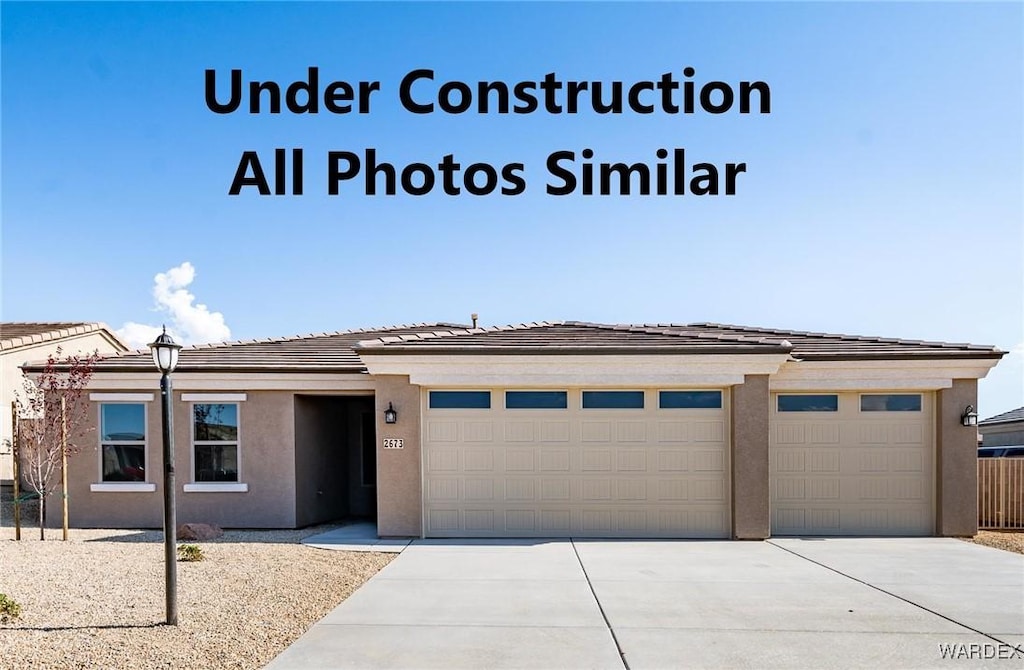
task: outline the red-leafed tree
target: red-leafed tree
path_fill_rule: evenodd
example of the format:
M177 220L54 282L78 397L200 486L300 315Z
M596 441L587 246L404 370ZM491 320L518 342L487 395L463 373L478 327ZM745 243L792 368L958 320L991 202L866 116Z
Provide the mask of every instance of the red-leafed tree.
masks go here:
M23 372L22 388L15 400L19 421L19 458L22 480L38 496L40 540L44 540L45 503L60 481L53 476L61 469L62 461L80 451L82 442L87 432L86 423L90 404L84 391L92 376L99 354L62 356L60 347L49 356L42 371L33 377Z

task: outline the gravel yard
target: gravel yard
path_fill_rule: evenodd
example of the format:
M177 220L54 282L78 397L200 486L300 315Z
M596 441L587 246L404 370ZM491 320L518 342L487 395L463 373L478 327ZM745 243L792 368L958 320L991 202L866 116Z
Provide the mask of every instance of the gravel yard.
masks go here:
M982 530L973 538L967 539L967 541L1013 552L1024 554L1024 531L986 531Z
M0 626L0 669L23 668L260 668L395 557L391 554L343 552L309 548L298 544L302 538L337 526L326 526L294 531L228 531L218 540L199 543L207 557L202 562L178 562L179 626L164 626L164 588L162 532L154 531L71 529L69 542L60 541L60 531L48 530L46 542L38 541L38 529L23 526L22 541L15 543L9 504L4 506L0 523L0 589L23 606L20 619Z

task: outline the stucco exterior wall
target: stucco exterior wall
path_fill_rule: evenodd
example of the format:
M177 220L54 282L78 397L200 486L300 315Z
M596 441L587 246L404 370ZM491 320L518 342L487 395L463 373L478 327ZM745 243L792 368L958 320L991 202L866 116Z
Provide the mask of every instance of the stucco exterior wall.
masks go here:
M57 340L52 340L18 348L0 353L0 483L10 482L13 475L13 463L11 451L7 445L12 436L11 404L22 388L22 375L19 366L27 362L44 360L60 348L63 356L97 351L101 354L115 353L123 350L100 331L96 331Z
M769 418L770 400L768 375L747 375L743 384L732 387L731 404L731 468L732 522L734 539L764 539L770 536L769 481Z
M972 536L977 533L978 525L977 494L977 451L976 428L961 426L961 415L967 405L977 406L977 379L955 379L951 388L940 390L937 395L936 440L937 477L936 488L936 534L940 536Z
M381 375L376 378L375 405L377 421L377 451L378 535L382 537L418 537L422 535L421 413L421 387L410 384L407 376ZM385 424L383 415L390 401L398 414L397 424ZM405 442L402 449L382 449L384 438L400 438Z
M296 526L295 499L294 415L293 393L288 392L249 392L239 406L239 480L248 485L248 492L185 492L184 486L192 482L191 403L182 401L180 391L175 390L173 406L176 480L177 523L199 522L216 524L225 527L268 528L287 528ZM89 414L88 435L83 441L84 449L69 461L69 513L71 525L77 527L162 528L162 437L160 395L158 387L147 404L147 481L157 485L153 492L91 491L90 485L101 481L98 421L100 402L94 402ZM47 522L51 526L60 524L58 498L53 498Z

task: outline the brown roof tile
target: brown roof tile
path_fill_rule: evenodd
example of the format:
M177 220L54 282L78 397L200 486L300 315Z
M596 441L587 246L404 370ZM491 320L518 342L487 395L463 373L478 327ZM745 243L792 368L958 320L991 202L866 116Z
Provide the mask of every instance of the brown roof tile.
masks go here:
M105 324L98 322L1 322L0 327L0 350L6 351L44 342L63 339L69 337L99 331L103 331L125 349L129 348Z

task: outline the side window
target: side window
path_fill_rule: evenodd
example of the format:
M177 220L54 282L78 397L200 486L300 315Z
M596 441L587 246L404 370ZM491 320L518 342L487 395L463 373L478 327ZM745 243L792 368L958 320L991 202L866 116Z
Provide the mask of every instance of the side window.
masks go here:
M505 391L505 409L567 409L567 391Z
M659 391L659 409L722 409L722 391L666 391Z
M239 482L238 464L239 460L238 403L194 403L193 408L193 432L194 482Z
M146 409L144 403L102 403L100 408L101 482L146 482Z

